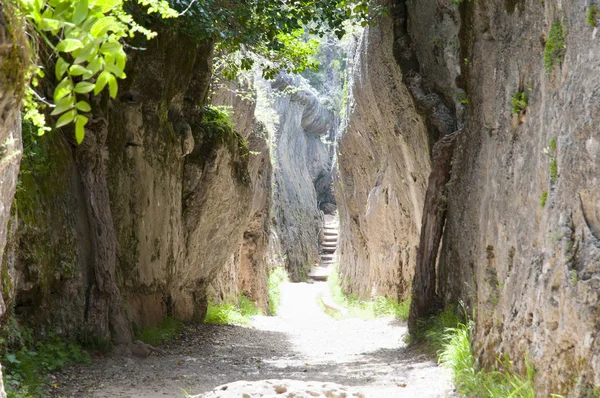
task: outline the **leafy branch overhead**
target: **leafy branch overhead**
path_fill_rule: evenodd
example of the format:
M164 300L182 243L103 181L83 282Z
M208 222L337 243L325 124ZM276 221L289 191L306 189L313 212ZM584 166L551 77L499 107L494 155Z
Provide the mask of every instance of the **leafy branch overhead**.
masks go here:
M37 106L36 98L54 108L50 114L57 117L56 127L74 124L77 143L82 142L91 107L89 101L90 95L97 95L107 88L111 98L116 98L118 91L118 79L125 79L126 54L122 42L138 33L150 40L157 34L143 25L151 21L144 15L155 14L161 19L177 18L169 27L189 35L193 41L214 40L225 53L245 49L260 55L262 74L267 78L272 78L282 69L294 74L319 66L313 59L318 43L308 37L332 32L341 37L345 32L348 20L355 24L367 25L379 14L385 11L382 7L369 5L368 0L349 1L345 0L244 0L240 1L222 0L16 0L18 7L28 22L35 41L40 40L51 50L55 58L54 73L57 83L53 96L54 105L48 103L34 91L38 77L43 77L42 69L34 65L30 73L32 87L28 88L24 104L25 111L24 118L37 127L41 136L48 128ZM238 71L251 69L255 61L251 58L245 57L229 68L229 75L234 76Z
M54 53L56 60L54 73L58 83L54 91L53 99L55 104L51 114L59 117L55 127L59 127L74 123L77 143L81 143L84 137L84 127L88 121L88 117L83 115L91 110L88 100L90 92L96 95L107 87L112 98L116 97L118 90L117 79L122 79L126 77L124 72L126 57L121 40L138 32L149 38L155 37L155 33L135 23L132 17L123 10L123 0L18 0L21 11L27 19L34 31ZM158 0L138 0L139 4L146 6L148 13L156 12L165 18L176 17L177 13L169 7L167 2ZM39 129L39 133L43 134L45 128L34 122ZM35 112L28 113L24 117L35 117Z

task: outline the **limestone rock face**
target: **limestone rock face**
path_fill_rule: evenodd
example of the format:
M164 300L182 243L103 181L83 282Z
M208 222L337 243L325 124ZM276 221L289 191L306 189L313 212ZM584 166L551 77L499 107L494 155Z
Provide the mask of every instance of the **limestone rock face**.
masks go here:
M321 103L315 91L301 78L282 75L271 85L272 109L277 116L273 137L273 215L276 234L279 238L286 265L292 279L297 281L305 277L311 266L318 262L318 236L321 220L315 184L320 175L330 174L331 164L326 145L321 141L321 136L327 135L333 124L333 116Z
M407 297L414 267L416 248L418 244L422 208L430 167L428 138L424 120L417 112L409 93L403 83L402 73L392 54L393 30L391 19L383 19L374 27L367 28L360 38L354 54L349 82L349 100L346 115L337 135L335 188L340 220L339 269L344 290L364 298L380 295L403 299Z
M185 320L203 320L206 306L206 288L217 273L239 249L248 226L253 198L248 149L237 134L215 130L201 120L211 73L212 43L195 44L167 32L161 32L160 39L149 42L147 51L132 53L127 66L137 71L120 84L120 96L107 104L94 103L94 115L82 145L75 146L69 132L57 133L33 145L42 155L27 160L21 175L23 189L17 195L17 214L20 218L5 264L9 274L15 275L11 299L15 304L16 314L42 334L52 328L61 335L105 340L110 338L111 329L120 328L125 336L130 333L132 323L139 328L156 324L169 314ZM120 342L126 345L131 342L129 337Z
M229 84L212 95L211 101L213 105L230 107L235 128L248 140L249 156L248 168L252 187L252 195L249 211L249 217L246 228L243 232L243 241L211 284L219 300L236 301L240 294L244 294L253 301L266 314L268 310L268 302L267 279L268 275L267 252L271 219L270 215L271 199L271 175L272 171L270 155L270 149L268 144L269 132L263 123L256 118L255 111L255 100L244 99L243 93L255 91L253 84L248 83L248 87L240 87L234 84Z
M469 106L465 130L458 140L448 198L448 213L439 265L441 280L439 290L447 301L461 298L477 309L475 352L487 364L493 364L499 353L506 352L515 360L528 355L536 370L536 384L540 397L556 393L566 396L584 396L592 387L600 385L600 258L598 209L600 186L599 144L600 98L597 94L597 77L600 72L600 44L596 38L598 28L586 24L587 6L575 3L547 2L543 3L491 1L468 8L469 28L470 45L469 64L462 72L469 86ZM545 55L552 65L544 65L544 42L555 40L548 35L553 26L562 26L565 41L557 45L564 51L564 62L559 54ZM512 96L522 91L528 96L527 109L515 115L511 108ZM427 10L416 10L414 20L433 13L434 1Z

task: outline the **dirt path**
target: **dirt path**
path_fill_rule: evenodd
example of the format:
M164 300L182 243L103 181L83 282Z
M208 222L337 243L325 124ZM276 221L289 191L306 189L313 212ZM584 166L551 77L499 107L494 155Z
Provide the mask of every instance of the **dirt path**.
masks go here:
M161 347L166 354L142 359L114 358L98 360L91 366L74 368L57 377L57 388L51 395L57 397L92 397L97 398L120 397L183 397L185 393L198 394L210 391L217 386L241 380L287 379L338 383L362 392L366 398L400 398L455 397L448 372L440 368L425 356L404 347L405 324L391 319L348 319L337 321L324 314L317 303L317 296L326 289L326 283L302 284L282 285L282 304L277 317L255 317L252 327L209 325L192 326L177 340ZM228 395L210 395L237 397L230 388Z

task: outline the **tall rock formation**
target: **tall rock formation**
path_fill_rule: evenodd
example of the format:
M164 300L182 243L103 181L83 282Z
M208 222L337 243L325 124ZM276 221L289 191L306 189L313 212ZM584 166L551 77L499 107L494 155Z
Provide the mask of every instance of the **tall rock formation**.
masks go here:
M335 187L340 219L339 270L344 290L365 299L382 295L398 299L407 299L415 265L424 197L430 168L428 136L424 118L419 115L407 88L403 85L403 75L393 56L393 25L389 17L378 21L376 26L366 28L359 40L354 53L348 83L348 103L345 115L337 137Z
M333 123L333 115L321 102L317 93L300 77L281 75L271 85L268 96L272 101L270 107L277 115L272 144L273 168L273 221L288 271L292 280L298 281L306 277L310 267L319 261L318 250L318 236L321 225L321 217L315 184L324 175L330 174L331 162L326 145L320 138L328 135Z
M29 61L28 48L22 23L14 14L10 8L10 4L6 5L0 3L0 63L3 67L0 71L0 290L0 327L2 326L7 308L3 296L8 294L13 288L10 282L7 269L3 266L2 261L7 240L8 225L11 218L11 208L17 183L17 179L22 152L20 108L26 81L25 75ZM0 398L6 398L3 381L2 368L0 363Z

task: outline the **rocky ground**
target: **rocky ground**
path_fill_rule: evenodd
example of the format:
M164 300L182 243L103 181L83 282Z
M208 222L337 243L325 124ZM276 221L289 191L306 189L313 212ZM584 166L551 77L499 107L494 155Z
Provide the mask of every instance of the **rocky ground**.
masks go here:
M199 397L238 397L242 398L275 396L288 397L362 397L369 398L418 397L455 397L449 374L423 354L405 346L403 339L406 333L405 324L391 319L353 319L335 320L324 314L317 303L317 298L326 288L326 283L302 284L284 284L279 317L254 317L251 327L215 325L191 325L180 338L160 347L165 354L154 354L145 359L113 358L98 359L90 366L72 368L57 376L53 397L92 397L97 398L120 397L182 397L188 394Z

